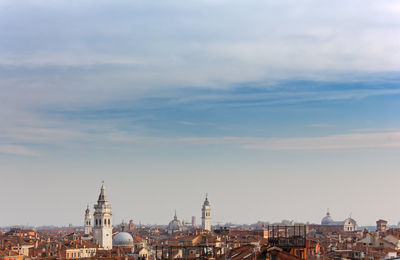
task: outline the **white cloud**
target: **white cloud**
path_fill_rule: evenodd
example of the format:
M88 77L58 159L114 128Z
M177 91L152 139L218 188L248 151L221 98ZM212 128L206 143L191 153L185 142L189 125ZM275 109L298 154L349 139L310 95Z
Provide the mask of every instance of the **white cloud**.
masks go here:
M128 83L126 88L157 86L218 86L237 82L300 77L320 78L329 76L340 77L341 73L396 71L400 70L400 46L400 22L392 7L398 5L396 1L388 1L384 4L373 1L281 1L277 3L270 1L193 1L186 3L179 1L146 2L136 1L114 1L112 7L105 1L56 2L44 1L40 5L28 0L28 5L11 4L1 18L8 27L2 28L0 37L7 40L0 52L1 63L6 66L51 67L58 73L68 67L76 67L86 70L88 66L121 66L116 68L105 68L101 71L86 71L85 77L74 71L67 71L72 77L81 78L78 91L88 85L88 78L95 84L101 82L110 85L118 78ZM60 77L52 84L63 85L68 79ZM30 26L26 28L21 25L21 14Z

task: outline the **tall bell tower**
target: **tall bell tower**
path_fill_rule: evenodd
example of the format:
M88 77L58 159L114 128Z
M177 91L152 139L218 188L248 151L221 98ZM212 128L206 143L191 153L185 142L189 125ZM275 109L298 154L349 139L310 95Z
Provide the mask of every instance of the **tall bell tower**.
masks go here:
M94 223L93 236L98 246L108 250L112 249L112 218L111 205L108 201L106 197L104 183L103 183L97 203L94 207L95 211L94 212Z
M87 236L88 235L92 233L91 216L90 212L89 205L87 205L87 208L85 212L84 228L84 232Z
M202 229L206 230L211 231L211 209L210 204L208 200L208 194L206 194L206 197L202 207Z

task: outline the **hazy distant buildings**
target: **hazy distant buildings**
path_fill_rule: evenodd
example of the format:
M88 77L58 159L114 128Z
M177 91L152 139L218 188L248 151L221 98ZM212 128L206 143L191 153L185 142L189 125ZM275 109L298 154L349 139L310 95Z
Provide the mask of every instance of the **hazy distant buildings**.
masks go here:
M316 225L314 224L308 225L310 231L313 230L320 233L333 232L351 232L356 231L357 225L356 221L350 217L346 219L343 221L334 221L331 216L329 211L327 211L326 216L322 218L321 223L320 225Z

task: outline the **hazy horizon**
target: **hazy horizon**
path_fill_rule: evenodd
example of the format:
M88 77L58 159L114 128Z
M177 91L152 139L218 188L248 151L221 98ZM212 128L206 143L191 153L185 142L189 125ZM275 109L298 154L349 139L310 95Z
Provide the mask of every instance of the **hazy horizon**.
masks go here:
M103 179L113 208L113 223L133 218L134 222L168 224L177 209L179 219L189 220L194 214L200 222L200 212L205 194L209 194L213 222L253 223L259 220L274 222L286 219L319 223L329 207L334 220L343 220L350 215L361 225L375 225L375 220L384 219L395 225L400 219L400 212L395 194L400 180L400 86L400 2L360 0L241 1L231 0L196 1L58 0L5 0L0 3L0 201L5 208L0 217L0 226L24 224L41 225L63 225L83 223L85 206L95 204Z

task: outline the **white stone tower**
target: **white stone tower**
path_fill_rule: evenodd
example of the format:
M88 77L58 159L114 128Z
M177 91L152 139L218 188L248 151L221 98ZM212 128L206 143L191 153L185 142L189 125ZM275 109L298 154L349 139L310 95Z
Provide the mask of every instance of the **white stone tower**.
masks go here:
M95 210L94 215L94 224L93 235L96 242L99 246L107 250L112 249L112 217L111 206L108 202L106 197L104 183L103 183L99 197L97 203L94 207Z
M87 236L88 235L92 233L91 216L90 212L89 205L87 205L87 208L85 212L84 232Z
M208 200L208 196L206 193L206 197L202 207L202 229L206 230L211 231L211 211L210 204Z

